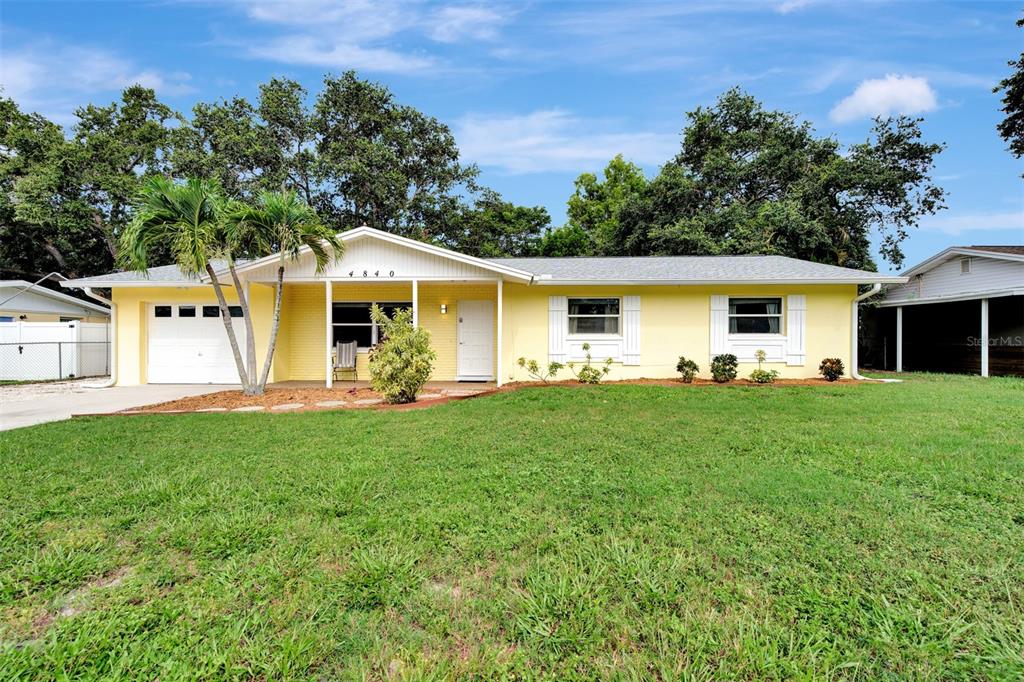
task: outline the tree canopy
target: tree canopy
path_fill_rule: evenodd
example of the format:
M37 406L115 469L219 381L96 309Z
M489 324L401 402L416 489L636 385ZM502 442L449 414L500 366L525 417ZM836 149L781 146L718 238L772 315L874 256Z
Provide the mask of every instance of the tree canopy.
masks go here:
M119 237L132 219L131 198L155 175L176 181L198 177L215 181L227 199L253 201L266 191L293 192L335 232L363 224L484 257L523 256L774 253L852 267L873 267L869 240L878 238L883 258L898 266L903 259L901 244L921 217L943 209L945 193L930 177L942 145L923 141L920 119L900 117L877 119L867 140L845 147L789 113L769 109L737 88L724 93L712 107L699 107L688 114L679 152L651 179L619 154L599 174L581 173L567 203L567 224L553 230L545 208L521 206L478 184L478 168L461 160L453 133L442 122L396 100L387 88L349 73L325 77L321 89L313 96L297 81L277 78L261 85L255 102L242 97L196 104L188 117L161 103L152 89L129 86L117 103L79 108L68 132L37 114L23 113L14 101L0 97L0 276L36 277L56 269L72 277L108 272L116 262ZM1004 82L1006 111L1020 111L1020 72ZM1020 112L1003 124L1012 150L1019 149ZM173 262L171 244L151 250L151 264Z
M1008 64L1013 70L1011 74L999 82L993 92L1003 92L1001 110L1005 115L1003 120L998 124L997 129L1001 137L1007 142L1009 151L1017 158L1024 156L1024 50L1018 59L1009 61ZM1016 23L1017 27L1024 27L1024 19L1019 19Z
M943 209L945 193L930 177L935 158L944 145L923 142L919 119L901 117L876 120L869 139L844 149L833 137L818 137L809 123L801 122L789 113L764 109L757 100L735 88L722 95L713 107L699 107L688 115L680 152L662 168L657 177L622 207L610 241L609 254L779 254L854 268L874 268L869 244L872 232L879 236L882 257L897 266L904 260L900 245L919 218Z

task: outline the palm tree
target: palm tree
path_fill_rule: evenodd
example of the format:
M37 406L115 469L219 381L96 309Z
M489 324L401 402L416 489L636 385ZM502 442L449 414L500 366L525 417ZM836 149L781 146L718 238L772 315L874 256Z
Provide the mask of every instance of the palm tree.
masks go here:
M228 242L254 255L278 254L278 261L274 310L266 358L259 379L253 386L257 394L262 393L268 380L279 328L284 274L287 261L296 259L303 248L307 248L314 255L318 275L332 261L341 258L345 246L332 230L320 222L315 212L292 191L284 192L264 192L254 206L235 202L226 212L225 229ZM237 276L229 262L229 267L238 287ZM243 307L244 317L249 318Z
M148 265L148 258L155 246L167 246L181 272L191 275L207 275L211 280L244 392L252 395L253 385L239 349L224 292L210 261L216 258L225 258L233 269L233 249L224 224L224 211L226 203L219 185L210 180L191 179L182 185L161 176L155 176L145 181L135 202L133 219L119 237L119 264L126 269L146 272ZM255 372L255 354L250 322L247 318L250 369ZM240 302L244 301L244 294L236 281L236 291Z

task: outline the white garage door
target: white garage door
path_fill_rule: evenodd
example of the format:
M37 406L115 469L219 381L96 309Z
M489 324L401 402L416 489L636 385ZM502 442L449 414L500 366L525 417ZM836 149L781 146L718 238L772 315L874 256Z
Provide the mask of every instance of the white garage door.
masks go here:
M218 305L153 304L148 308L148 370L147 379L149 383L200 384L213 383L238 384L239 378ZM244 353L246 337L240 307L231 306L232 321L240 350Z

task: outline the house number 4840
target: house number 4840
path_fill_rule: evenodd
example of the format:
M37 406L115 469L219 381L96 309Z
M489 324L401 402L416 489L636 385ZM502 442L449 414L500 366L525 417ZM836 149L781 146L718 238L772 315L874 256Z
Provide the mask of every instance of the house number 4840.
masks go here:
M376 270L372 272L368 270L364 270L360 272L362 277L381 277L381 270ZM350 277L354 277L359 276L358 271L353 270L348 273ZM391 270L387 272L387 276L391 277L395 276L395 270Z

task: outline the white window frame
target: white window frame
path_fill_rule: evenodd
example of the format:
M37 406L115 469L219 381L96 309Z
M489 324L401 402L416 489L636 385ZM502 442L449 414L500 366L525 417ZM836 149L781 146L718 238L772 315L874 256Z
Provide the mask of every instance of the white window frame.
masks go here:
M971 274L972 268L972 257L964 257L960 259L960 274L963 275Z
M372 307L374 305L382 306L386 305L401 308L412 308L412 301L388 301L332 301L332 319L331 323L332 329L332 348L333 346L333 329L336 327L371 327L371 345L368 347L361 347L357 346L357 353L367 353L379 343L379 325L371 321L364 323L337 323L333 322L333 308L336 304L354 307L365 305Z
M590 338L603 339L623 339L623 301L621 296L575 296L567 297L566 312L566 326L568 338L577 339L586 339ZM614 333L606 332L597 332L575 333L569 332L571 318L612 318L616 318L618 331ZM614 315L582 314L575 315L570 313L573 300L582 301L598 299L613 300L618 301L618 313Z
M728 296L726 311L727 315L727 325L726 330L728 338L747 339L756 339L760 338L771 339L778 339L786 336L785 320L786 316L786 296L748 295ZM731 319L740 317L745 318L756 317L771 318L776 316L779 320L779 333L748 333L731 331ZM730 311L732 307L732 301L743 299L777 299L779 303L779 314L735 314Z

